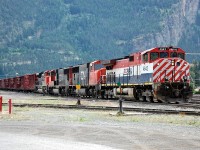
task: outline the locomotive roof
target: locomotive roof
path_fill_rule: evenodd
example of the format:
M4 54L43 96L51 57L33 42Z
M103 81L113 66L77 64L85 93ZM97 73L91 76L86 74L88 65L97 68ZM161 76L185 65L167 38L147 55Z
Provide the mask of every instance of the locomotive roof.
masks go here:
M141 52L141 54L143 54L152 50L156 48L150 48L152 49L148 49L146 50Z
M142 55L150 51L158 49L159 50L176 50L180 52L180 51L184 52L181 48L169 46L170 47L157 47L149 49L142 51L139 52L142 54Z

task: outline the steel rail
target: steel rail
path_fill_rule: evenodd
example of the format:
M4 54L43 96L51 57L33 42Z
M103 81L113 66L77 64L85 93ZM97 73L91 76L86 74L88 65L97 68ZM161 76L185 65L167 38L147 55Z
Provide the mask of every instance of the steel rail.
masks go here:
M101 106L95 106L77 105L72 105L54 104L30 104L26 103L22 104L18 103L13 103L12 105L15 107L31 107L33 108L38 107L49 108L66 109L78 109L95 110L110 110L115 111L119 110L119 107L115 107ZM124 112L125 111L129 111L145 113L162 114L176 114L187 115L200 116L200 111L197 110L193 111L180 110L176 110L170 109L172 110L158 109L141 108L127 107L123 107ZM4 103L3 105L8 105Z

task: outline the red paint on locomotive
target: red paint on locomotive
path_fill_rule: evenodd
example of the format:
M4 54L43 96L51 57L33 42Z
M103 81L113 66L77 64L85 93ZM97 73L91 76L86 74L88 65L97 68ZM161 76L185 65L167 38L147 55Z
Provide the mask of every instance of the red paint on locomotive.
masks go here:
M56 71L54 70L49 70L44 72L45 83L46 85L52 87L50 86L54 86L54 82L56 79Z
M89 68L89 85L92 86L96 85L101 83L102 78L101 77L106 75L106 70L102 65L101 67L101 62L100 60L96 60L98 61L91 62Z

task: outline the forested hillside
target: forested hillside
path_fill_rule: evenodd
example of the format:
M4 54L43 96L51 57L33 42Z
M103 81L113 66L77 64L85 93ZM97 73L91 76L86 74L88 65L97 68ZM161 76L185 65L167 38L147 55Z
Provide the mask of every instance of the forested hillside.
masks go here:
M167 46L171 45L181 47L188 52L199 52L200 42L200 17L199 0L109 0L2 0L0 4L0 70L1 76L14 76L16 73L21 74L37 72L49 69L64 67L97 59L104 59L121 57L129 54L135 51L151 48L157 46ZM194 56L192 59L198 60L199 56Z

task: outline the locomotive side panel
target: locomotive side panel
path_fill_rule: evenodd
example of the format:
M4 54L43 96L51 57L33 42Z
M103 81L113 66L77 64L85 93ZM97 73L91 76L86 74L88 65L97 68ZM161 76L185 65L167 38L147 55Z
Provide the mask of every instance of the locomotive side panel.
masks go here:
M113 69L106 70L107 78L107 84L115 84L120 83L123 85L130 85L137 84L152 83L153 81L153 63L149 63L138 65L133 66L127 63L127 60L120 60L120 64L123 63L125 67L121 66L123 65L118 65L118 62L115 63L117 64L113 66Z
M69 70L69 85L73 85L73 78L72 67L70 67Z
M89 63L81 65L79 67L79 84L82 86L88 86L89 84Z
M66 69L58 69L57 73L58 79L57 78L59 87L63 87L66 86L67 75L64 74L64 70Z
M79 82L79 66L75 66L77 67L73 67L72 70L72 86L74 86L78 84L79 84L80 80Z
M104 77L105 75L105 67L102 65L100 60L96 60L98 61L91 62L89 68L89 85L91 86L95 86L101 83L103 75Z

